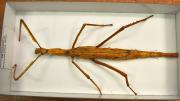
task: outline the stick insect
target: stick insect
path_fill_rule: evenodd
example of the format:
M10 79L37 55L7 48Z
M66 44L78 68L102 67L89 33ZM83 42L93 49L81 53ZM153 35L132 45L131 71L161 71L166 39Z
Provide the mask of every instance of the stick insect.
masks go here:
M132 50L128 49L108 48L101 48L104 44L115 36L122 31L132 26L145 21L150 18L154 16L152 15L149 16L140 20L138 20L129 24L125 25L121 27L113 33L103 41L96 46L85 46L75 47L75 46L80 35L85 28L85 27L90 26L99 27L112 26L112 24L93 24L87 23L83 24L74 41L71 49L51 48L53 49L44 48L41 46L35 37L32 33L23 19L20 20L19 31L19 42L21 39L21 31L22 25L24 26L27 31L28 31L29 35L33 41L34 42L38 45L38 48L35 49L35 54L37 54L37 57L27 65L27 66L17 77L16 74L17 64L14 64L13 69L14 67L13 76L14 80L19 80L42 55L48 55L67 56L71 57L72 64L89 80L91 81L94 86L95 87L96 87L100 94L102 94L101 90L97 83L92 79L90 75L85 72L74 60L75 58L79 58L88 59L95 63L113 71L124 77L126 85L136 96L137 94L132 88L129 83L128 79L128 75L124 72L114 67L99 60L97 59L104 59L121 60L125 60L141 58L145 58L162 57L178 57L178 53L170 53L156 52L148 51Z

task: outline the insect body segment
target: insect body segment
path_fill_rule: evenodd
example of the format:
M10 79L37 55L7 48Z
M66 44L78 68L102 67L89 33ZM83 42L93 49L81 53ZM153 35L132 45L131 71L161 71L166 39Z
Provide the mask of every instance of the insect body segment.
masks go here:
M62 49L58 48L47 49L43 48L36 48L35 50L35 54L39 54L48 55L65 55L67 51L67 50Z
M177 53L170 53L154 52L147 51L131 50L126 49L110 48L99 48L92 46L85 46L81 47L78 47L73 49L67 50L66 55L72 56L75 57L83 58L88 59L101 59L99 58L105 59L122 60L126 60L140 58L157 57L177 57Z
M176 57L179 55L176 53L172 53L154 52L148 51L130 50L126 49L110 48L99 48L92 46L81 46L83 47L79 47L71 49L51 48L53 49L37 48L36 47L35 54L58 55L64 55L74 57L88 59L105 59L122 60L126 60L140 58L158 57Z
M20 23L19 36L19 40L20 42L21 30L22 25L24 25L33 41L34 42L38 45L38 48L35 49L35 54L38 54L38 56L32 61L26 67L18 76L14 75L16 74L17 65L16 63L13 67L14 69L13 76L14 80L17 80L21 78L39 58L40 57L43 55L55 55L62 56L60 55L67 56L68 56L72 58L72 64L94 85L99 92L101 94L102 94L101 90L97 83L92 79L90 75L83 70L74 60L75 58L79 58L88 59L92 61L97 64L109 69L119 74L125 78L125 82L127 87L136 95L138 94L132 88L129 83L128 79L128 75L124 72L110 65L105 63L98 60L96 59L102 59L121 60L125 60L141 58L160 57L178 57L178 53L167 53L159 52L143 51L126 49L112 48L101 48L102 45L119 33L125 29L129 27L145 21L153 16L153 15L150 16L145 18L123 26L116 31L114 33L99 44L96 46L85 46L75 47L77 41L84 28L87 26L103 27L112 26L112 24L87 24L89 23L83 24L74 41L71 49L52 48L50 49L46 48L42 48L35 37L30 30L24 21L21 18Z

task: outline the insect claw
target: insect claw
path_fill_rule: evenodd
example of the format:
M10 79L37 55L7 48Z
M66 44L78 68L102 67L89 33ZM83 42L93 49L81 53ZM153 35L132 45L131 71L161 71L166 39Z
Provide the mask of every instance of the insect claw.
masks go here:
M155 15L151 15L148 17L144 19L146 20L154 16Z
M13 64L15 65L11 68L16 68L17 66L17 64Z
M113 26L113 24L108 24L110 25L106 25L109 26Z

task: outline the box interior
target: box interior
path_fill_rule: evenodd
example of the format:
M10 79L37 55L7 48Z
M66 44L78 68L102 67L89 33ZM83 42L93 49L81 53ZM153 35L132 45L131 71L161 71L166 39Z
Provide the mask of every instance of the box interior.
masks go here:
M127 29L115 37L102 47L144 50L148 51L179 52L179 31L178 27L180 23L179 5L162 5L140 4L106 3L83 3L57 2L59 3L51 2L8 2L6 6L3 29L3 36L1 40L1 47L5 47L1 51L1 56L0 81L0 92L3 94L30 95L39 96L73 97L82 97L82 94L89 95L84 98L123 98L122 95L126 98L142 98L140 99L150 98L161 95L159 98L179 98L178 88L179 90L179 63L177 58L153 58L122 61L102 60L102 61L118 68L128 74L130 84L135 91L140 95L135 97L131 91L126 86L124 78L116 73L103 67L94 64L89 60L77 59L76 61L96 82L100 87L104 95L100 96L94 86L73 66L69 57L51 56L42 56L19 81L14 81L12 78L12 65L16 63L18 67L17 73L23 70L26 65L36 57L33 50L38 47L32 41L28 35L27 31L23 29L22 38L21 42L18 42L18 32L20 19L24 19L27 24L42 46L46 48L63 48L70 49L74 39L79 30L84 23L113 24L113 27L105 27L101 28L97 27L87 27L83 32L79 39L77 46L96 45L106 38L122 26L146 17L153 13L154 17L144 22Z

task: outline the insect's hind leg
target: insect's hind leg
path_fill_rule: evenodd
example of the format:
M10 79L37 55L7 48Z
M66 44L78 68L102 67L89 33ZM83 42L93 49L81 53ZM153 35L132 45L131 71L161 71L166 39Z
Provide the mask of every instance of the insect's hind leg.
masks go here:
M75 63L73 58L72 57L72 62L75 66L76 67L77 67L80 72L88 79L95 85L101 95L102 95L102 93L99 86L97 85L93 79L91 79L91 77L82 69L80 67L77 63Z
M138 94L131 88L129 83L127 74L124 72L115 68L114 67L100 61L93 59L91 59L94 63L104 66L118 73L124 77L125 78L127 87L136 95Z
M145 21L150 18L154 16L152 15L149 16L145 18L134 22L127 25L123 26L116 31L111 35L99 44L95 47L100 47L104 44L109 40L122 31L129 27L137 24L141 22Z
M112 24L94 24L86 23L84 24L83 24L75 39L73 43L72 48L74 48L77 41L80 35L86 26L98 26L102 27L107 26L112 26Z

